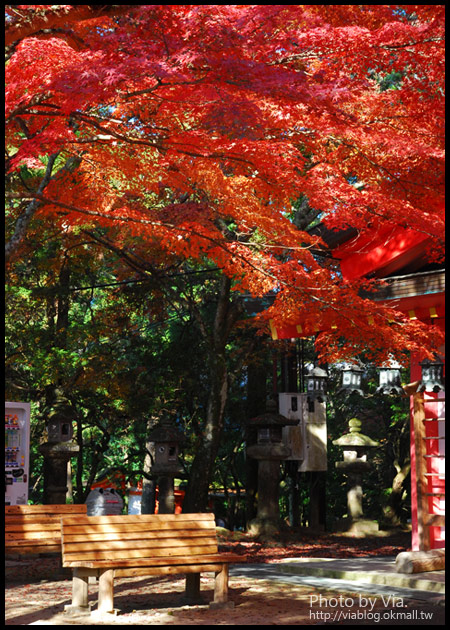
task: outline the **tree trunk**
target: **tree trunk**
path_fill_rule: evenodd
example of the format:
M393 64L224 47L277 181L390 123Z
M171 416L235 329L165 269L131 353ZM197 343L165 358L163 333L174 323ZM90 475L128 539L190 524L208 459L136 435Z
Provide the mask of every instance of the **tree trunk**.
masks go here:
M73 491L72 464L70 458L67 463L67 485L66 502L69 503L73 503Z
M71 273L69 263L64 263L60 271L57 304L56 336L54 342L55 346L66 349L67 345L67 333L69 325L70 295L70 283Z
M151 478L152 470L152 464L154 460L154 443L146 439L146 452L143 465L143 482L141 502L141 514L155 514L156 498L156 480ZM147 435L155 427L156 423L155 419L152 417L147 422Z
M264 413L266 408L267 388L267 368L266 361L261 360L256 363L249 363L247 371L247 387L246 418L250 419ZM257 496L258 474L258 460L246 456L245 462L246 494L246 511L245 515L246 523L246 528L257 515ZM247 446L256 443L257 437L256 428L247 426L245 428L245 437Z
M197 451L191 467L189 481L183 504L183 512L195 513L207 511L209 486L213 473L215 460L218 452L223 425L224 413L228 392L228 379L226 361L224 354L217 356L210 367L210 374L211 380L206 413L206 421L201 444Z
M215 462L219 447L223 427L225 408L228 396L229 382L227 368L226 345L228 341L230 332L240 313L240 309L230 298L231 282L228 277L222 276L218 296L218 300L212 327L208 327L198 310L193 311L199 325L201 333L207 345L209 373L209 392L207 402L205 424L201 443L196 453L191 467L188 485L183 503L183 512L195 513L207 511L209 486L213 474Z
M410 472L410 461L407 461L397 473L392 482L392 487L390 496L389 496L387 504L384 509L384 516L390 526L397 526L401 524L402 520L402 516L403 494L405 490L404 483Z

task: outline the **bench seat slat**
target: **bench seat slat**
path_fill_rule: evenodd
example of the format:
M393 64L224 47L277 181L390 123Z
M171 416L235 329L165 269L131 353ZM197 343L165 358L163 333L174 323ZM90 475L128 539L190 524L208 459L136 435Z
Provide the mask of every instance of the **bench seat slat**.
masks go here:
M87 509L85 504L57 504L53 505L27 505L5 506L5 516L14 515L27 515L34 516L40 514L55 514L58 518L63 514L72 514L77 513L86 515Z
M61 547L61 543L60 538L55 538L51 539L50 538L46 539L20 539L9 542L8 547L10 549L15 549L23 547L27 547L33 546L37 547L52 546L58 546L59 550Z
M99 532L103 533L114 532L123 532L125 536L131 531L186 531L215 531L215 525L206 521L204 522L200 521L184 523L159 523L145 522L145 527L136 523L130 522L110 523L106 522L102 523L77 522L76 519L69 519L64 516L64 527L65 533L71 534L86 534ZM96 519L101 517L94 517Z
M37 514L20 514L16 516L7 516L5 522L7 527L27 527L31 525L49 525L54 526L61 527L61 514L47 514L40 516Z
M100 560L84 560L68 561L64 556L63 567L70 567L101 568L115 567L119 568L130 567L146 567L170 565L177 566L182 566L191 564L191 563L200 565L207 564L216 563L220 564L238 562L242 562L245 558L236 554L228 553L216 553L214 554L206 554L197 556L193 555L189 555L172 557L158 557L115 560L110 559Z
M42 543L42 541L46 540L57 541L61 545L61 535L59 531L55 531L49 532L40 531L38 532L33 532L15 533L11 534L7 533L5 535L5 542L8 546L16 544L19 541L34 541Z
M194 546L190 548L181 548L147 549L136 549L136 548L121 550L98 549L94 551L78 552L67 553L63 547L64 558L70 561L79 560L82 562L86 560L111 560L111 562L121 561L125 557L131 559L162 557L185 557L188 555L199 555L213 553L217 553L217 545Z
M55 531L60 533L61 529L60 523L56 520L51 522L26 524L5 524L5 533L11 533L18 532L20 533L46 531Z
M193 523L202 522L212 524L215 528L215 521L213 513L203 513L197 514L154 514L126 515L126 521L127 525L147 523L156 527L166 526L173 529L187 527L186 521L192 521ZM100 524L114 524L119 525L124 523L124 515L104 515L95 517L95 523ZM72 517L68 516L63 518L65 519L65 525L76 525L80 522L77 517Z
M189 549L201 546L213 546L217 549L217 542L216 537L209 536L200 538L180 538L182 539L172 538L164 539L164 541L152 539L132 539L128 538L110 539L106 541L95 541L105 543L104 548L108 553L116 550L125 552L130 549L136 549L140 552L145 551L155 552L161 550L175 548ZM68 541L64 536L64 553L69 554L75 552L87 552L93 549L93 541L86 541L82 542L74 541Z
M38 548L42 549L46 548L53 547L59 551L60 551L61 547L60 541L54 540L50 540L46 541L21 541L17 544L13 544L8 548L16 552L20 552L24 549Z
M56 505L33 505L5 506L5 554L11 553L20 555L61 552L61 516L77 514L76 518L87 517L87 506L83 504L64 504Z
M16 547L12 547L8 548L7 552L11 554L25 555L49 553L61 553L61 543L53 544L32 544L28 543L28 544Z
M162 544L164 544L175 536L175 531L142 531L132 529L126 531L128 539L149 540L157 540ZM97 533L89 533L69 534L65 533L64 538L66 543L76 542L99 541L108 541L113 540L114 532L99 532ZM206 537L210 535L216 540L215 530L211 533L206 530L192 530L184 531L180 530L176 535L178 540L183 540L187 539L193 540ZM114 536L122 541L123 535Z

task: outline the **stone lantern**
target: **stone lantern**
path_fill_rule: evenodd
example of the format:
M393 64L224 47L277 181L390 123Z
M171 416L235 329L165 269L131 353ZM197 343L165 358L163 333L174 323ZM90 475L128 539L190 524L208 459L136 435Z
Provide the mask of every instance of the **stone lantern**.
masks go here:
M64 408L66 409L61 408L57 411L53 410L49 416L47 427L48 442L52 443L67 442L72 440L73 436L72 413L72 409L69 407Z
M419 387L419 391L431 391L436 392L445 390L443 372L444 364L443 359L436 355L436 359L433 361L426 359L420 363L422 370L422 381Z
M248 421L249 426L257 429L257 443L247 447L247 455L258 460L258 498L257 517L250 522L249 529L253 534L270 536L280 529L279 508L278 500L279 494L279 473L280 461L290 456L292 450L282 443L282 428L288 425L294 425L298 424L298 419L289 419L277 413L277 405L275 401L269 400L266 405L266 412Z
M344 363L342 367L342 387L338 390L338 394L344 393L346 394L350 394L355 392L363 396L363 392L361 388L361 381L363 372L363 368L360 364Z
M174 427L170 420L164 418L159 425L149 433L148 438L155 446L155 460L152 466L152 474L156 476L159 493L158 498L159 505L158 510L159 513L174 513L175 507L174 484L174 478L182 472L182 468L178 461L179 449L180 443L184 440L184 436Z
M379 386L375 392L379 394L392 395L396 394L400 395L404 395L404 392L401 386L401 375L400 371L401 365L397 362L391 359L379 368Z
M47 442L40 445L39 450L44 458L44 483L43 504L65 504L67 489L67 462L79 452L79 446L73 440L73 422L76 418L76 414L73 408L60 389L56 389L54 402L47 421Z
M333 441L333 444L343 448L343 461L336 462L336 468L347 475L347 501L348 515L346 519L342 519L339 529L350 531L354 533L373 533L378 531L378 523L363 518L363 507L362 502L363 498L362 483L363 475L371 469L372 465L367 459L368 449L380 446L378 442L373 440L369 437L361 433L361 420L352 417L349 421L349 433L348 433Z
M326 371L320 367L316 366L307 374L305 378L308 397L310 399L313 401L317 399L319 402L323 402L325 399L327 382L328 376Z

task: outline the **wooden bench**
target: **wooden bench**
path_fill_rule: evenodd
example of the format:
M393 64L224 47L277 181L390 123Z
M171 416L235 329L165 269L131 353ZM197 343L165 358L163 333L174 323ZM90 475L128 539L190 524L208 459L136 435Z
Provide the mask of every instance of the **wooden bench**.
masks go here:
M18 554L61 553L61 516L86 516L86 505L57 504L53 505L25 505L5 506L5 555Z
M66 612L89 612L88 597L89 577L94 576L99 579L98 612L114 612L114 578L145 575L152 576L186 574L186 595L189 601L196 600L200 594L200 572L215 572L214 600L211 606L234 606L228 599L228 563L245 561L244 557L229 553L219 553L213 513L166 514L83 517L62 517L62 553L63 567L73 567L72 605L64 607Z

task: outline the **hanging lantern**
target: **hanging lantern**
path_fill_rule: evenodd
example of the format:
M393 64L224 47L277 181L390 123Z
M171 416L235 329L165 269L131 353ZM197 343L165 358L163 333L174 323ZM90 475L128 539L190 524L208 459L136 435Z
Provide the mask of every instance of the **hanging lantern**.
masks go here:
M390 360L379 368L379 386L376 390L376 393L386 395L405 394L401 386L401 379L400 370L402 366L394 360Z
M363 392L361 388L361 381L363 372L363 368L358 364L344 363L341 369L342 373L342 386L337 393L339 394L342 393L350 394L355 392L363 396Z
M441 358L442 357L437 356L434 362L426 359L420 363L422 370L422 382L420 388L419 386L420 391L430 391L437 392L440 390L445 391L443 373L444 363Z
M307 374L305 378L307 390L308 397L312 399L316 399L320 402L324 401L326 392L327 380L328 376L326 371L320 367L316 367Z

